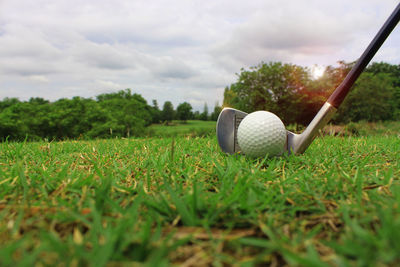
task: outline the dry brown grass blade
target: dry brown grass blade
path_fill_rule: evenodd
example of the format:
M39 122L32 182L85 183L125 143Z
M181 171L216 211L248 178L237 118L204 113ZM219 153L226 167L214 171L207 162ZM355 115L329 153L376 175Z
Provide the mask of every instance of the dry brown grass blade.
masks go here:
M219 239L226 240L231 240L243 237L251 236L255 236L258 232L254 229L231 229L233 230L216 229L216 228L208 230L198 227L179 227L179 229L174 233L174 237L178 239L187 238L185 237L192 236L194 239L201 240ZM166 231L169 233L175 231L175 229L170 229L172 230Z
M369 185L362 188L364 190L369 190L381 187L383 185L374 184L373 185Z
M54 213L62 211L67 211L67 209L65 208L48 207L42 206L44 207L36 206L18 205L14 205L0 204L0 211L5 210L3 209L16 210L24 210L24 212L34 215L40 213ZM91 209L87 208L84 208L79 212L83 215L89 214L91 213Z

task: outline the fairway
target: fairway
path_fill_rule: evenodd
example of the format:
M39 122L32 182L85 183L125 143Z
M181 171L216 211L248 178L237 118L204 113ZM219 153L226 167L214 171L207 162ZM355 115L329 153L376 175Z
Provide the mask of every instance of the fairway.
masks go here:
M203 136L215 134L216 121L212 121L188 120L187 122L177 121L173 121L170 125L156 124L151 125L148 129L148 135L153 136L163 137L184 136Z
M400 165L400 144L396 135L362 137L318 137L304 155L254 161L240 155L228 156L220 152L215 137L195 138L187 137L167 138L119 139L110 140L20 143L0 143L0 158L0 245L0 265L51 265L58 264L99 266L109 264L116 266L132 263L144 263L154 266L174 264L187 266L271 264L275 265L296 264L305 266L346 265L374 266L395 265L400 263Z

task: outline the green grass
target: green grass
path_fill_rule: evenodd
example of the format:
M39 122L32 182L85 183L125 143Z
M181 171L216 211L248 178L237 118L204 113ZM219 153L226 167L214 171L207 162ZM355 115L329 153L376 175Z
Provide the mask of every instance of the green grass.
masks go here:
M360 121L362 122L353 123L349 123L349 124L345 126L346 130L351 134L360 135L382 135L386 136L391 135L395 135L400 136L400 123L395 121L375 122L370 122Z
M120 266L137 263L152 266L184 265L246 266L263 265L338 266L394 266L400 264L400 143L397 135L358 137L338 137L328 136L316 139L304 155L270 159L252 160L240 155L228 156L220 152L214 135L207 137L193 137L125 139L110 140L21 143L0 143L0 266L18 265L25 266L67 265Z
M216 121L205 121L193 120L189 120L185 123L181 121L174 121L168 125L162 124L154 124L147 128L148 136L166 137L185 136L190 136L194 137L198 136L202 137L210 135L215 134Z

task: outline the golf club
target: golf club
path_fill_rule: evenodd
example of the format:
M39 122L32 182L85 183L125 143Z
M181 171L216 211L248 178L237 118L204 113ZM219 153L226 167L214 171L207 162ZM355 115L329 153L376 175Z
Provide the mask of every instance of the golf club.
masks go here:
M301 134L297 134L287 131L287 138L285 147L286 153L302 154L306 150L320 130L326 125L333 116L345 98L352 86L394 28L400 20L400 4L398 4L394 11L386 21L369 45L353 67L339 86L335 90L324 104L308 126ZM233 154L241 151L237 141L237 131L240 123L248 113L232 108L224 108L221 112L217 121L216 132L219 145L223 152Z

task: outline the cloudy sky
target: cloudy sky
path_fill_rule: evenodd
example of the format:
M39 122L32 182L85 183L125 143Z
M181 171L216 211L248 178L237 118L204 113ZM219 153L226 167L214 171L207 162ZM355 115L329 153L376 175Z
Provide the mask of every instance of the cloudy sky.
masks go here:
M23 101L35 96L53 100L76 96L93 97L101 93L113 92L127 88L145 97L150 104L152 99L157 99L160 106L167 100L173 101L174 106L187 100L197 110L201 110L206 102L211 110L216 102L222 103L224 87L236 81L236 75L241 69L256 65L261 62L276 61L288 62L304 66L318 66L334 65L339 60L352 61L357 59L398 3L398 0L254 0L248 1L228 0L50 0L0 0L0 99L7 97L17 97ZM400 64L400 27L398 26L373 60Z

